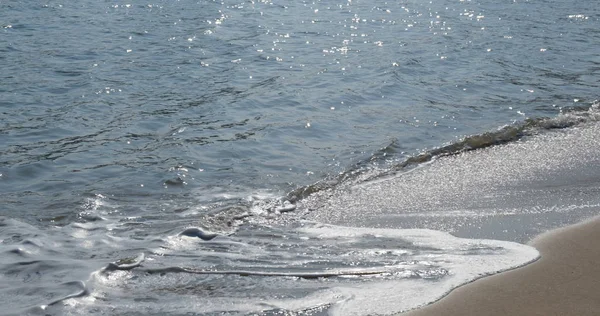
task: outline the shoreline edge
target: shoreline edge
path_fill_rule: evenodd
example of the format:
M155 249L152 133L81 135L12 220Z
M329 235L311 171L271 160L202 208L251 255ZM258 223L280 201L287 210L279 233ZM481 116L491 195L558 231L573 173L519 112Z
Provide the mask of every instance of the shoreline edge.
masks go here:
M536 248L540 253L539 259L527 265L479 279L454 289L438 301L397 315L406 316L457 316L544 315L578 316L587 315L600 315L600 215L576 224L548 231L532 239L528 244Z

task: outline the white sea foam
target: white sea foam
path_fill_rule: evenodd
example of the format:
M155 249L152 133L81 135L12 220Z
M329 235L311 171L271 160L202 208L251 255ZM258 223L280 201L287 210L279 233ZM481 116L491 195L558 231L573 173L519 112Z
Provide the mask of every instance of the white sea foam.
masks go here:
M435 301L456 287L486 275L523 265L536 259L539 254L534 248L516 243L502 241L458 238L443 232L424 229L382 229L346 227L304 222L297 229L266 227L255 227L249 230L242 229L233 236L222 236L208 242L190 238L171 237L162 247L164 251L155 251L142 266L126 272L116 271L119 277L111 277L111 272L104 273L102 280L117 280L111 283L94 279L92 285L111 295L126 291L134 297L144 297L160 291L165 300L144 303L151 309L163 308L165 303L176 310L199 313L232 312L249 313L282 312L306 316L316 309L326 310L329 315L357 315L386 314L408 310ZM125 312L131 309L129 300L111 299L111 306ZM93 304L89 308L104 309L101 305ZM169 305L176 302L179 306ZM180 241L173 244L175 238Z
M377 282L360 282L353 286L342 286L329 289L324 292L333 293L340 298L333 306L332 315L359 315L386 314L409 310L437 300L456 287L484 276L524 265L537 259L539 254L535 248L517 243L494 240L470 239L458 238L440 231L417 229L380 229L345 227L325 225L324 226L301 229L305 233L323 239L336 239L341 237L355 239L360 239L366 236L373 236L389 246L391 239L398 239L404 246L413 244L412 255L396 266L403 269L410 268L413 277ZM447 271L447 274L432 281L425 277L419 278L413 276L426 269Z

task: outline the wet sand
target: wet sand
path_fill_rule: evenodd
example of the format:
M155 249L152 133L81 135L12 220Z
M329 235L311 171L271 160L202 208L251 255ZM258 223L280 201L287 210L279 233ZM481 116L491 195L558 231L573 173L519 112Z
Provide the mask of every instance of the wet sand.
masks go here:
M543 234L534 239L529 243L540 251L541 257L538 261L520 268L480 279L476 281L456 289L436 303L401 315L406 316L425 316L442 315L447 316L494 315L559 315L563 316L600 315L600 216L590 220Z

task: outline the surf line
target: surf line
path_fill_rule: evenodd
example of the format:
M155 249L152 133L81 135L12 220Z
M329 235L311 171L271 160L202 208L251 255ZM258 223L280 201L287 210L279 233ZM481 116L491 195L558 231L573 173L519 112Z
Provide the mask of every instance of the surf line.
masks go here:
M163 268L141 269L137 270L151 274L178 273L200 274L207 275L228 275L251 276L274 277L296 277L306 279L311 279L346 276L354 276L373 275L389 273L391 271L385 270L357 270L343 271L317 272L276 272L260 271L238 270L215 271L211 270L201 270L178 267L167 267Z
M165 267L161 268L135 269L137 271L144 272L150 274L183 273L211 275L228 275L251 276L274 277L295 277L307 279L311 279L346 276L359 276L383 274L393 272L388 269L342 270L319 272L276 272L262 271L240 270L227 270L223 271L207 270L202 270L179 267ZM109 263L106 267L102 269L101 273L109 273L118 270L131 270L140 267L145 258L144 252L135 257L123 259L115 262Z

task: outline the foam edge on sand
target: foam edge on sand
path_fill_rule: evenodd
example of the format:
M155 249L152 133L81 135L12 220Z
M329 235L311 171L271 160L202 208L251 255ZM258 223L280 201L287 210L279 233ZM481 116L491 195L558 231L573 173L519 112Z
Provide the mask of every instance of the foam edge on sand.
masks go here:
M542 234L528 243L539 250L542 258L528 265L480 279L455 289L442 299L424 307L400 315L405 316L427 316L442 315L446 316L521 315L559 315L563 316L600 315L600 215L586 221Z

